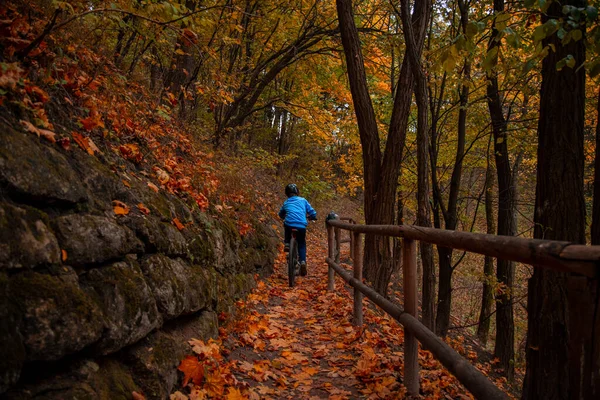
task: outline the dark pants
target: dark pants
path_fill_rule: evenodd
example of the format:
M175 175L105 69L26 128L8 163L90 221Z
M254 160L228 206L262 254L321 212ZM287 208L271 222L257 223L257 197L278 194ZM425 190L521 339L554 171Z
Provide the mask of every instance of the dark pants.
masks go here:
M285 234L284 242L289 245L292 235L292 229L297 229L296 238L298 244L298 248L299 256L300 261L306 261L306 228L293 228L288 226L284 224Z

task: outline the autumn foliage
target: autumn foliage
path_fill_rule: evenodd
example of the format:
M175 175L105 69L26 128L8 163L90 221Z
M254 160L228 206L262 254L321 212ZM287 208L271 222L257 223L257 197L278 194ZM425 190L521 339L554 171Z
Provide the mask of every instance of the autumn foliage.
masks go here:
M62 30L45 38L25 59L20 61L16 55L35 39L44 25L43 10L32 3L29 15L22 14L22 9L12 5L0 9L0 45L4 52L4 59L14 61L0 63L0 101L6 117L13 118L17 116L23 130L42 138L67 153L81 150L104 161L109 152L137 166L137 172L130 168L126 173L147 181L147 185L156 192L163 191L181 196L203 211L236 215L240 235L252 232L250 199L261 194L257 186L250 192L243 185L221 188L221 179L231 179L228 173L219 177L223 170L216 168L215 152L203 144L198 135L192 134L191 127L174 119L175 105L168 102L148 101L155 96L146 86L125 78L110 60L92 50L75 37L76 32ZM115 215L127 215L134 206L144 215L152 212L143 204L126 204L115 200L114 209ZM185 229L185 222L175 217L172 222L179 230ZM113 170L117 173L125 168L114 165ZM164 92L166 100L173 94ZM251 176L253 171L246 169L245 173ZM129 186L128 180L123 180L124 186ZM235 162L234 157L227 160Z
M365 301L365 326L358 328L352 325L352 298L340 280L336 281L336 292L327 292L327 267L324 262L326 244L319 233L313 233L308 245L311 260L308 277L299 279L299 284L293 289L287 285L285 253L281 253L277 261L275 274L265 281L260 281L247 300L238 302L238 315L220 330L220 337L216 340L201 341L194 339L189 342L193 353L182 360L178 370L183 372L183 388L171 396L171 400L216 398L221 399L317 398L342 399L358 398L381 399L401 399L406 397L406 390L402 384L404 331L397 322ZM438 399L470 399L472 395L427 351L419 350L422 392L425 398ZM479 355L461 335L448 340L450 344L505 390L509 389L504 378L498 378L494 362L479 360Z

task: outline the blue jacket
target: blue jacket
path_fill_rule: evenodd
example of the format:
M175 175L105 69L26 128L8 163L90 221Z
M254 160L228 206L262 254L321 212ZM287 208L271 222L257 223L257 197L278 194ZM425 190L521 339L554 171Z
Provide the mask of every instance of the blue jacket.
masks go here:
M299 196L292 196L285 201L279 212L279 217L283 219L285 225L295 228L306 228L308 223L306 217L307 213L311 219L316 219L317 213L308 202L307 200Z

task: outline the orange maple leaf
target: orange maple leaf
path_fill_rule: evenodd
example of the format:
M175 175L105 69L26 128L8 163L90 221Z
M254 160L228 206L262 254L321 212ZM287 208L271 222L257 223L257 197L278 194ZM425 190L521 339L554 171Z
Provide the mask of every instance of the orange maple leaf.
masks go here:
M95 152L99 152L99 150L90 138L86 137L81 134L77 132L72 132L72 136L74 140L80 147L91 155L94 155Z
M204 387L206 390L209 396L214 397L223 396L225 388L224 387L227 383L223 375L220 370L215 370L217 371L212 371L206 375L205 383Z
M230 387L229 389L228 387L228 392L226 398L228 400L243 400L247 399L247 397L243 395L239 389Z
M204 377L204 366L199 362L198 358L194 356L189 355L183 359L177 369L184 373L184 378L183 385L186 386L190 380L195 384L199 386L202 382Z
M100 114L92 112L87 118L83 119L80 120L80 121L82 125L85 130L90 131L97 127L105 127L104 123L101 118Z
M178 218L174 218L172 221L175 226L176 226L178 230L182 231L185 227L179 220Z
M143 157L142 153L141 153L138 145L134 144L127 144L119 146L119 149L122 155L127 159L135 163L139 163L141 162Z
M147 208L143 203L139 203L137 206L140 211L141 212L146 215L150 214L150 209Z
M116 200L113 200L113 210L116 215L125 215L129 214L130 210L128 206L124 203L120 201Z
M192 350L197 354L204 357L208 358L212 358L218 361L222 359L220 352L220 348L219 344L215 342L211 339L206 343L204 341L197 339L191 339L188 343L192 346Z

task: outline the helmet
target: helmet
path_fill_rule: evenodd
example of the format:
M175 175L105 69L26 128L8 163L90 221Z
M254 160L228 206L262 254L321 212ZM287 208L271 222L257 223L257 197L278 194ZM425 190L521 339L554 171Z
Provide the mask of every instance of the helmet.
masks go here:
M285 188L285 194L289 197L293 195L299 195L299 190L296 184L290 183L292 184L288 184Z

